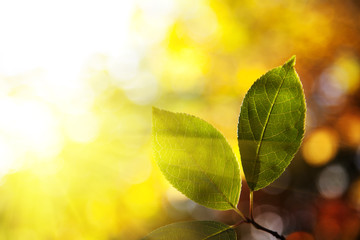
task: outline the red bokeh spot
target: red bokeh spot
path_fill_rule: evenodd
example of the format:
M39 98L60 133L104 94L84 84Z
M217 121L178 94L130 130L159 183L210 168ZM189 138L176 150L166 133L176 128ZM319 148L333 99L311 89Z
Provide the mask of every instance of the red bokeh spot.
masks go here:
M311 234L304 232L296 232L291 234L285 239L290 240L315 240L315 239Z

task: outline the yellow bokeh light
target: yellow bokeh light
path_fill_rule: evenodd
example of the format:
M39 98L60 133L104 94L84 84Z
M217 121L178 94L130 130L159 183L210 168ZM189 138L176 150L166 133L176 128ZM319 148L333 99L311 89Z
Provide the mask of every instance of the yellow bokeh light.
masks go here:
M202 82L201 76L207 71L208 67L208 61L206 55L200 51L194 48L183 48L180 50L176 50L172 52L166 57L167 61L161 68L163 72L164 83L170 84L170 86L174 91L179 92L183 92L190 91L194 89L198 91L202 89ZM171 72L167 71L171 68Z
M331 70L331 74L333 74L334 78L338 81L340 86L341 86L343 91L348 92L352 92L356 91L358 85L360 80L360 63L358 59L356 57L349 53L343 53L336 61L332 69Z
M325 164L332 160L337 152L339 141L337 133L333 129L327 128L321 128L313 131L309 135L304 141L302 148L302 153L304 158L307 163L313 166L320 166Z
M339 127L341 136L343 141L349 146L356 148L360 145L360 114L359 110L355 109L350 109L350 110L338 119L337 126Z

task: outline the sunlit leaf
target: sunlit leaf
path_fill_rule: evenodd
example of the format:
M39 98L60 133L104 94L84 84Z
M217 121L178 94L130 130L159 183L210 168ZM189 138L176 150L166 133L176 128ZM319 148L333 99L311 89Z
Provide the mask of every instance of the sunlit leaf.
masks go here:
M300 146L304 133L305 114L306 110L304 95L301 83L297 74L294 69L295 61L295 57L293 57L281 67L276 68L268 72L257 80L250 89L244 98L239 118L238 129L238 140L242 163L246 179L249 186L252 191L258 190L265 187L278 178L289 164Z
M153 141L154 157L164 175L171 184L185 195L194 201L207 207L222 210L236 208L239 199L241 183L240 178L239 164L230 146L222 134L211 125L203 120L187 114L171 112L153 108Z
M192 222L184 222L171 224L157 229L141 240L203 240L235 240L237 239L235 231L229 226L218 222L210 221L196 221Z

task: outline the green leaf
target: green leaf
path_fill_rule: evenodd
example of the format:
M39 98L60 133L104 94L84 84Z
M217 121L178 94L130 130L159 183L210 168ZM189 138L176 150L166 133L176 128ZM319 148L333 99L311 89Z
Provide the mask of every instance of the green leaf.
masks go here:
M285 169L290 163L299 148L303 138L304 133L305 115L306 110L305 101L302 85L294 68L295 62L295 55L281 67L276 68L266 73L255 82L247 93L243 101L239 118L238 129L238 141L242 163L246 179L249 186L252 191L258 190L265 187L278 178Z
M153 141L154 157L160 169L169 182L182 193L194 201L207 207L220 210L226 210L236 208L239 200L240 190L241 186L239 164L230 146L222 134L211 125L203 120L187 114L171 112L153 108Z
M195 221L193 222L185 222L170 224L155 230L148 235L141 240L235 240L237 239L235 231L229 226L218 222L210 221Z

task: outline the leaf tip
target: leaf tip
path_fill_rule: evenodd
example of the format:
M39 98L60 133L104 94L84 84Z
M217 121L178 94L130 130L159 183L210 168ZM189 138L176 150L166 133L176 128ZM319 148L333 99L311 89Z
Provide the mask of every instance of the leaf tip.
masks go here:
M296 55L294 55L283 65L291 66L289 67L294 67L295 65L296 59Z

